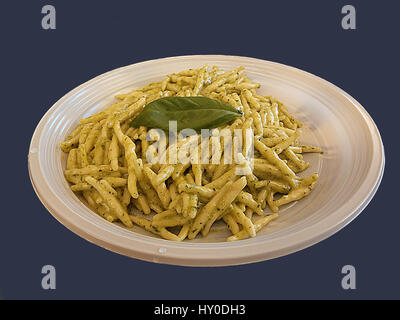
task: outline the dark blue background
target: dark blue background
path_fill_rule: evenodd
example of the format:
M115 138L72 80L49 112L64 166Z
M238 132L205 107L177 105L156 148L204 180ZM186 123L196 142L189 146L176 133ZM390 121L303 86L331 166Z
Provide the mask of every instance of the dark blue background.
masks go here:
M1 149L0 296L4 298L52 299L56 298L157 299L202 299L355 298L399 298L399 241L398 178L396 172L399 118L399 61L398 33L400 25L395 1L294 1L116 1L23 1L1 1L1 93L2 122L0 127L2 139ZM224 54L249 56L279 62L306 70L328 80L342 88L358 100L373 117L381 132L386 150L387 161L384 179L375 197L365 211L347 227L330 238L303 251L270 261L241 266L218 268L193 268L162 265L139 261L107 251L80 238L58 223L40 203L30 184L27 167L28 146L35 127L48 108L68 91L95 76L118 67L150 59L185 54ZM341 27L341 7L346 4L354 4L357 10L357 31L344 31ZM41 7L46 4L54 4L57 11L57 29L52 31L41 30ZM357 290L349 292L341 288L341 267L348 263L357 268ZM55 265L57 272L57 289L52 291L41 290L41 267L46 264Z

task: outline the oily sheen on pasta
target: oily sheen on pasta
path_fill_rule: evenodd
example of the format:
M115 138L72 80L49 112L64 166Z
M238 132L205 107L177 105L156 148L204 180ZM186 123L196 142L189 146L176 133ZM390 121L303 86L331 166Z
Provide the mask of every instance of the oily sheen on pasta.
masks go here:
M65 176L74 192L80 193L94 211L109 222L120 222L130 229L135 224L165 239L176 241L195 238L199 234L205 238L216 221L223 221L232 234L226 241L234 241L254 237L264 227L278 217L279 207L307 196L315 186L318 178L317 173L301 179L297 174L310 166L303 158L303 153L322 153L320 148L301 145L298 140L301 133L302 123L293 117L282 103L273 97L259 95L256 90L260 85L249 80L246 76L243 67L224 72L217 67L205 67L198 69L191 69L168 75L161 81L116 96L117 101L103 111L84 119L60 145L61 149L68 154ZM227 151L223 146L224 139L213 132L206 140L212 158L211 162L205 163L198 161L204 142L198 133L169 145L167 151L174 147L179 153L188 139L199 138L187 156L189 160L185 162L161 163L149 161L148 152L154 143L160 143L159 139L149 140L151 127L130 127L131 123L149 103L165 97L189 97L200 96L224 102L242 113L238 118L216 129L234 133L242 132L238 140L250 138L252 145L238 144L240 148ZM143 214L136 214L134 208L140 210ZM232 154L237 161L224 161L232 158Z

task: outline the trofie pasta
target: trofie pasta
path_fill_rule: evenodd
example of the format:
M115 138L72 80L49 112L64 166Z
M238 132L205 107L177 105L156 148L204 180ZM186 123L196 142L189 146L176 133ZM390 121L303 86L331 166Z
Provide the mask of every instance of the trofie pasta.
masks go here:
M241 67L228 71L223 71L216 67L205 66L199 69L191 69L168 75L160 82L151 83L141 88L116 96L117 102L101 112L84 119L60 145L61 149L68 154L65 176L74 192L80 193L94 211L109 222L120 222L129 228L137 225L165 239L176 241L194 238L199 235L206 237L216 221L223 221L232 234L226 241L234 241L254 237L260 230L278 217L279 207L307 196L315 186L318 179L317 173L301 179L297 174L309 168L309 164L303 158L304 153L323 153L318 147L300 145L299 140L302 123L293 117L282 103L273 97L259 95L256 90L260 85L249 80ZM131 123L151 102L172 97L198 97L204 97L223 102L227 113L218 113L219 119L214 123L222 123L226 119L227 123L219 127L187 134L167 132L144 126L132 127ZM172 113L170 108L170 129L177 111L188 112L184 98ZM199 115L211 113L203 104L199 109ZM206 98L193 98L193 103L208 103ZM215 103L212 111L218 110L220 104ZM173 104L175 98L168 98L168 104ZM135 214L136 208L144 214ZM232 105L234 113L228 109Z

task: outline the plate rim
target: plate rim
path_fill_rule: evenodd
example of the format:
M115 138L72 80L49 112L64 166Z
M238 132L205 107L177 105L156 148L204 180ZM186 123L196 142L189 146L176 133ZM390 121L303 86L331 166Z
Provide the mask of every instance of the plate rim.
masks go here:
M29 176L33 187L39 199L50 214L64 226L81 237L104 248L130 257L147 261L176 265L193 266L223 266L245 264L280 257L304 249L329 237L347 225L360 214L373 198L382 180L385 166L385 155L383 142L378 128L370 115L361 104L341 88L318 76L298 68L280 63L252 57L228 55L183 55L147 60L113 69L99 75L81 84L68 92L51 106L41 119L35 129L29 146L28 157L28 166ZM45 188L52 192L48 186L43 186L43 177L34 145L39 142L40 134L43 126L54 110L67 99L83 88L112 73L120 71L134 66L181 59L206 58L213 59L245 59L260 63L265 63L294 71L298 73L306 74L313 79L323 83L343 96L356 108L367 123L372 140L377 140L381 156L378 175L374 180L374 186L355 210L346 214L344 218L323 232L304 239L291 245L268 252L257 252L243 256L220 256L213 251L219 250L214 242L210 247L202 242L203 250L207 250L210 254L207 258L194 256L174 256L169 252L168 256L156 251L161 247L168 247L172 245L170 241L154 238L158 244L148 243L143 250L135 250L135 248L125 246L120 243L106 241L91 229L97 229L95 225L78 216L82 224L74 223L64 214L57 211L43 195ZM177 248L181 249L188 248L193 249L193 246L187 244ZM246 246L252 247L260 244L253 243ZM118 237L109 231L108 236ZM145 244L145 238L141 245ZM374 132L370 129L371 124Z

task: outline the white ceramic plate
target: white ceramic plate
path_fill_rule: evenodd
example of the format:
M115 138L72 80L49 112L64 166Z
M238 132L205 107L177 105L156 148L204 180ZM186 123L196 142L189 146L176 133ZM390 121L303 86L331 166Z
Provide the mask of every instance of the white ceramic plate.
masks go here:
M32 183L40 200L52 215L68 228L87 240L110 250L136 258L155 262L182 265L209 266L241 264L274 258L302 249L330 236L352 221L367 205L377 190L383 174L384 164L384 151L379 132L370 116L356 100L334 85L318 77L295 68L267 61L246 57L211 55L199 55L167 58L144 62L117 69L96 77L68 93L52 106L39 123L34 133L29 150L29 169ZM228 231L218 231L218 224L207 238L177 243L161 239L137 227L132 230L108 222L92 212L70 189L63 175L66 159L58 145L78 123L79 119L100 111L113 102L116 93L139 87L153 81L159 81L167 74L190 68L200 67L206 64L216 65L224 69L230 69L243 65L250 79L261 84L260 93L274 96L285 103L291 113L306 124L300 141L321 147L326 152L322 155L312 154L306 156L311 165L305 175L315 171L321 176L316 186L309 196L281 210L279 218L261 231L255 238L229 243L224 242L228 235Z

